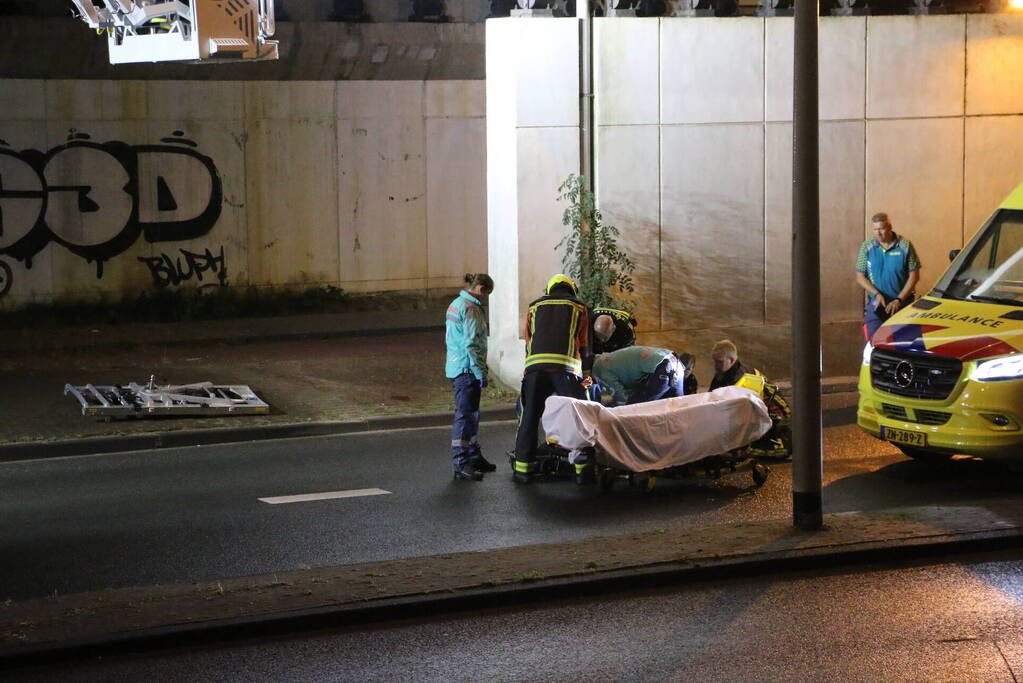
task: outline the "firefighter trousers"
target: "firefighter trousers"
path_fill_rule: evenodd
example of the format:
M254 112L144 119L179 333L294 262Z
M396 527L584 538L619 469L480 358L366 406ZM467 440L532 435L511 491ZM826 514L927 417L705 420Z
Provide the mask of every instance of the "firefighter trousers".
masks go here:
M586 395L578 376L568 371L553 371L538 370L525 373L522 381L521 394L521 410L515 448L515 460L531 463L535 458L537 448L539 425L547 397L554 395L570 397L585 400Z

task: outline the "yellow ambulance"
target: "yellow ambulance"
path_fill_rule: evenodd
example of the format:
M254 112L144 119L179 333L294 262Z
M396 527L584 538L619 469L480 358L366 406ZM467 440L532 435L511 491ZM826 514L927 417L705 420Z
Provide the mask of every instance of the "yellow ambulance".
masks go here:
M960 252L929 294L906 306L879 328L865 347L859 379L858 425L870 434L894 444L911 457L922 460L942 460L958 454L990 458L1023 457L1023 184L1017 187Z

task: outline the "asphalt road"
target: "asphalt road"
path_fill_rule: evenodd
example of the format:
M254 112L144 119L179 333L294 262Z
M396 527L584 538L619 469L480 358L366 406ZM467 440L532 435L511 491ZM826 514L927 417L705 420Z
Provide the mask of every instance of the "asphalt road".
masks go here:
M657 528L717 524L791 516L790 465L777 463L765 487L754 489L748 472L703 484L662 481L650 495L623 485L607 493L565 481L513 486L505 458L496 455L514 439L512 423L485 423L480 439L500 468L480 483L452 481L447 453L448 428L419 429L0 464L0 557L0 601L125 586L200 581L315 566L355 563L573 539ZM1022 476L972 463L938 469L907 460L893 446L875 441L850 425L825 430L825 511L831 512L927 504L946 504L1017 493ZM381 488L387 494L272 505L258 499L263 497Z
M8 673L8 680L85 682L122 680L207 681L789 681L952 681L1015 682L1023 671L1023 550L935 560L926 565L860 567L856 570L778 574L724 582L695 583L669 590L642 590L595 599L569 599L532 607L462 613L439 618L303 634L288 637L69 664L56 667Z

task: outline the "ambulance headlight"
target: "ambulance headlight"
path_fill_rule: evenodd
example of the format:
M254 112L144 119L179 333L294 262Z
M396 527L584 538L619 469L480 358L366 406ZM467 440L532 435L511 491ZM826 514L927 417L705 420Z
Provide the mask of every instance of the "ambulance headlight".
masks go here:
M872 346L868 341L863 349L862 358L862 364L865 366L869 366L870 364L872 350Z
M973 373L972 378L979 381L993 381L1010 380L1023 378L1023 354L1018 354L985 361L978 362Z

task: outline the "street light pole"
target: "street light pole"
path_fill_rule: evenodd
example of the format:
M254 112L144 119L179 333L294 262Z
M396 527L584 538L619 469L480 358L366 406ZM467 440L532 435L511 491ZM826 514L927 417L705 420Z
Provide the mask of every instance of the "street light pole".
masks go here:
M819 246L820 242L819 195L818 29L819 17L819 0L795 0L794 28L793 142L792 307L793 465L792 469L793 525L802 530L814 530L822 527L822 432L820 391L822 370L821 339Z

